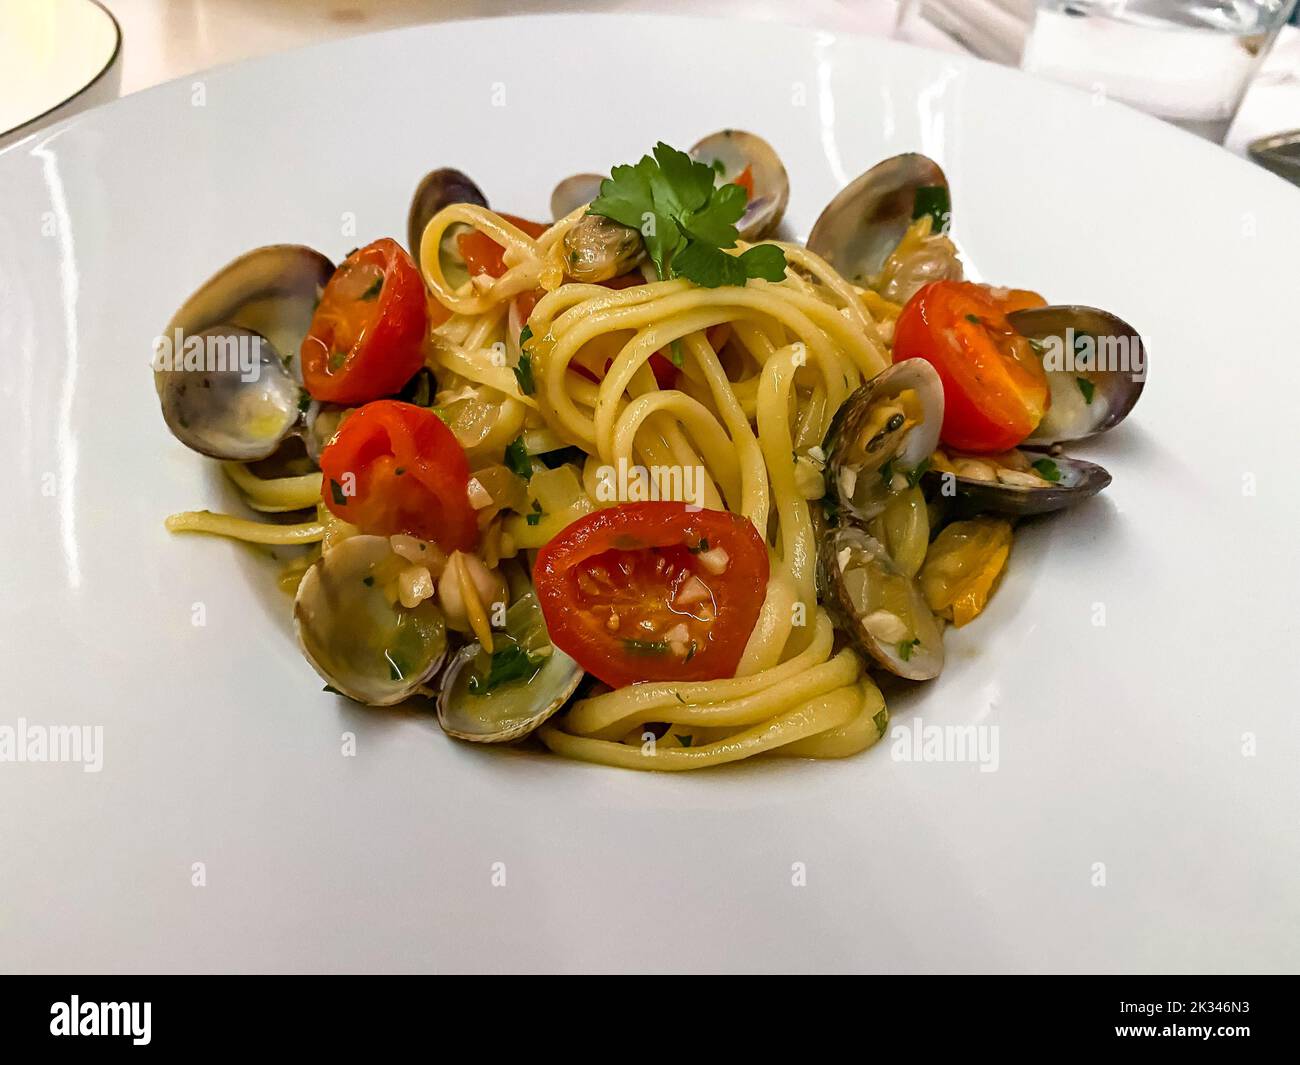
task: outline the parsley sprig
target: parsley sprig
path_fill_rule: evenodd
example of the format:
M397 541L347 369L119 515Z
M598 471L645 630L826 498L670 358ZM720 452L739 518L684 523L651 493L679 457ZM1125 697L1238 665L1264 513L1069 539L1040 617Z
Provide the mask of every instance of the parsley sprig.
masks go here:
M743 187L733 183L715 186L715 168L696 160L662 142L637 163L614 167L588 210L639 231L660 279L683 277L705 288L744 284L750 277L779 282L785 276L786 260L781 248L768 244L755 245L739 255L729 255L724 249L735 248L739 234L736 225L746 209L747 195Z

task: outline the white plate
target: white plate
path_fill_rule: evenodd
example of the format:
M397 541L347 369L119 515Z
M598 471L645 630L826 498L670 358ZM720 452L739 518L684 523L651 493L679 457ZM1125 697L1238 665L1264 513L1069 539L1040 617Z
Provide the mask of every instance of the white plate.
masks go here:
M0 764L0 965L7 969L173 970L452 969L1287 970L1299 964L1295 663L1297 559L1295 308L1300 192L1218 149L1127 109L999 68L880 42L759 24L588 17L459 23L374 36L233 67L140 94L32 138L0 157L0 451L9 461L0 611L3 723L102 725L103 766ZM791 221L801 235L839 185L885 155L917 148L942 161L955 189L956 233L979 275L1114 309L1144 332L1155 366L1135 416L1084 454L1110 467L1115 484L1087 507L1022 531L1007 580L980 621L950 637L948 672L896 707L896 725L997 725L999 768L896 760L889 742L844 763L772 761L694 776L637 774L449 742L429 717L360 710L326 694L288 636L287 605L248 550L217 540L168 536L161 519L172 510L230 502L216 470L167 436L149 378L150 343L180 299L217 266L254 244L302 240L335 256L376 234L402 235L409 192L431 166L465 168L500 206L541 217L555 178L632 159L659 138L681 145L724 125L757 129L782 151L792 175Z

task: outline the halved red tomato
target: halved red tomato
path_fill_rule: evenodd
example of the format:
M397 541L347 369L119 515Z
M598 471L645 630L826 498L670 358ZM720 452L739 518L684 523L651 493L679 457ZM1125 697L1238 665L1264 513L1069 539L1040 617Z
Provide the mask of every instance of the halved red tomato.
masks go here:
M1012 310L1044 304L1040 295L1022 290L996 290L970 282L940 281L924 286L905 306L896 323L892 359L923 358L935 367L943 383L946 410L940 439L947 445L968 452L1002 452L1017 445L1033 432L1049 405L1048 381L1040 359L1026 340L1010 324L1005 316Z
M768 549L748 518L728 512L692 509L682 502L633 502L597 511L569 525L539 551L534 570L535 587L552 642L592 674L613 687L660 678L693 681L733 676L762 606L769 573Z
M457 246L470 274L474 275L485 273L495 278L500 277L507 271L504 262L504 249L483 232L472 229L457 236ZM536 240L550 227L546 224L534 222L503 213L501 217Z
M352 253L338 268L325 287L300 351L306 390L317 400L343 404L359 404L394 393L424 364L422 347L427 325L426 295L422 277L408 253L391 238L382 238Z
M321 454L322 497L330 512L365 532L378 535L407 534L438 543L445 550L471 550L477 542L479 532L475 513L468 496L470 473L466 455L452 432L432 410L395 400L382 400L369 403L349 415Z

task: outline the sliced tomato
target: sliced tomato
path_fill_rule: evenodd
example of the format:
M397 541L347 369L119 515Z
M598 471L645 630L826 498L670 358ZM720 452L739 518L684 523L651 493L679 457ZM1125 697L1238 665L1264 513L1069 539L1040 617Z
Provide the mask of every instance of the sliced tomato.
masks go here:
M427 325L426 295L421 275L407 252L391 238L382 238L352 253L335 271L324 290L300 350L304 382L313 399L342 404L359 404L396 392L423 363L422 347Z
M452 432L432 410L395 400L382 400L369 403L349 415L321 455L322 497L330 512L367 533L379 535L407 534L435 542L446 551L472 549L478 540L476 513L468 498L470 472L466 455Z
M680 502L638 502L598 510L569 525L538 552L533 578L551 641L588 671L612 687L657 679L706 680L733 676L765 597L769 568L767 547L748 518L728 512L692 509Z
M483 232L472 229L457 236L457 246L471 276L485 273L495 278L500 277L507 271L504 261L504 249ZM550 227L546 224L534 222L504 213L501 217L536 240Z
M752 170L752 166L746 166L744 170L734 179L733 183L739 185L745 190L746 196L746 201L752 200L754 195L754 187Z
M893 359L923 358L935 367L943 383L946 410L940 439L947 445L966 452L1001 452L1020 444L1037 426L1049 404L1048 382L1040 359L1026 340L1009 323L1005 314L1019 307L1042 305L1041 296L1020 290L994 290L970 282L938 281L925 286L904 306L895 326Z

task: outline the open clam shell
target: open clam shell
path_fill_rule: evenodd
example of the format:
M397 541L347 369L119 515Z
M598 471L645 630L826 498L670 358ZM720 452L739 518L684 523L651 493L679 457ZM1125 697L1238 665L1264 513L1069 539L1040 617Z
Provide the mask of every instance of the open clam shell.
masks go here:
M925 600L916 581L902 574L881 544L858 526L846 525L831 531L823 542L819 554L819 580L822 601L838 627L849 636L856 645L887 671L910 680L931 680L941 672L944 662L942 631Z
M412 609L401 606L394 589L399 573L410 563L393 552L388 537L361 535L346 538L330 549L303 575L294 603L294 628L305 656L321 677L341 694L374 707L401 703L430 681L443 662L447 647L446 626L442 613L432 600L425 600Z
M1057 305L1011 312L1007 317L1013 327L1033 342L1047 372L1051 396L1049 410L1026 443L1030 445L1049 445L1086 439L1111 429L1128 416L1140 397L1146 381L1147 352L1139 333L1125 321L1107 311L1079 305Z
M841 507L859 521L870 521L883 511L893 495L915 482L916 473L937 447L944 414L944 398L941 380L931 364L922 359L910 359L894 364L850 395L833 417L823 447L827 456L828 482Z
M251 250L215 273L181 306L158 339L153 362L155 383L166 424L181 443L206 455L225 460L250 461L270 456L284 439L299 429L302 391L292 370L321 292L335 270L331 261L313 249L297 245L274 245Z
M844 276L861 284L879 273L915 218L927 212L947 218L952 210L947 178L937 163L920 153L907 153L883 160L843 188L821 213L808 238L807 247L827 261Z
M1111 475L1099 465L1065 455L1049 456L1033 453L1013 453L1019 460L1012 466L1006 461L1008 456L987 456L953 457L951 471L932 467L923 476L923 487L941 497L956 499L964 512L1027 516L1052 512L1077 505L1104 490L1111 482ZM980 476L972 476L977 468Z
M579 173L564 179L557 184L551 195L550 206L553 220L558 221L579 208L590 203L599 196L601 183L605 180L601 175L592 173Z
M783 218L788 202L790 188L788 174L777 152L767 141L755 134L740 130L723 130L699 140L689 151L692 159L710 164L718 171L718 182L734 182L748 169L752 180L752 194L737 225L740 239L746 241L760 240L772 233Z
M531 590L508 608L504 633L494 634L494 652L488 655L477 642L464 646L455 656L444 675L438 702L438 717L443 730L458 739L482 743L510 742L531 733L566 704L583 677L583 671L573 659L550 644L535 595Z
M457 203L469 203L484 207L488 207L488 201L477 185L464 173L454 168L447 167L433 170L422 178L414 192L408 212L407 237L409 250L414 259L419 260L421 239L428 222L445 207Z

